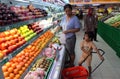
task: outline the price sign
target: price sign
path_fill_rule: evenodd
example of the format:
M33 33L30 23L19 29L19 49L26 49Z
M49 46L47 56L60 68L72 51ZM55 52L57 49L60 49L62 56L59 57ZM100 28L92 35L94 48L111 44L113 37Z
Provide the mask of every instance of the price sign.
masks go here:
M12 60L12 55L10 53L8 56L9 61L11 58Z
M10 26L8 26L4 28L6 29L4 30L9 30L10 28Z
M34 21L33 20L29 20L29 24L33 23Z

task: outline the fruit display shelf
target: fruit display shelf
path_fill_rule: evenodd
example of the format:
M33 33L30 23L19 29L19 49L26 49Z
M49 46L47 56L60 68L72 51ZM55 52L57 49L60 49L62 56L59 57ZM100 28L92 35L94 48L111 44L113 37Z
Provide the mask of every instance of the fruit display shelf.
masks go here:
M4 58L4 59L0 61L0 65L2 66L3 65L15 56L21 51L29 45L40 36L44 33L51 28L52 28L53 25L49 26L49 27L45 29L40 33L34 37L29 41L27 42L22 46L16 50L12 52L12 53L5 57Z
M12 24L4 26L0 26L0 32L1 32L11 29L21 27L19 26L30 24L38 21L47 19L53 16L45 16L47 17L33 19L31 20L23 21Z
M33 61L25 71L20 78L20 79L24 79L24 78L31 69L38 59L43 56L41 52ZM52 37L44 47L42 50L44 50L45 47L48 46L48 45L52 39ZM53 35L53 37L54 37L54 36Z

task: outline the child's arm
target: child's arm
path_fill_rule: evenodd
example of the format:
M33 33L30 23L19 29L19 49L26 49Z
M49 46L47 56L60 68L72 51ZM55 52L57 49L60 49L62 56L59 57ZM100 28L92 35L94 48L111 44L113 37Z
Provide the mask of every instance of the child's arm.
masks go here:
M96 52L101 60L104 60L104 57L102 56L94 43L92 43L92 47Z
M82 41L80 45L80 49L85 53L89 52L84 49L84 41Z

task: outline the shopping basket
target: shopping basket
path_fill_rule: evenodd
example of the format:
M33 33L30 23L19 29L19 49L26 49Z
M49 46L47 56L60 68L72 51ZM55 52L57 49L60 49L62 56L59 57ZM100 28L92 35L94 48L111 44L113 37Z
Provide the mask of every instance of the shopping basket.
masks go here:
M63 70L62 75L63 75L63 79L87 79L88 77L88 73L87 69L82 66L77 66L75 67L67 68Z
M77 67L72 67L63 69L62 73L63 79L87 79L89 74L88 73L87 69L82 66L75 66ZM93 69L91 73L92 73L102 64L104 60L103 60L94 68ZM102 56L106 53L102 50L102 49L98 49ZM90 56L88 55L83 61L81 64ZM95 53L97 52L92 52Z

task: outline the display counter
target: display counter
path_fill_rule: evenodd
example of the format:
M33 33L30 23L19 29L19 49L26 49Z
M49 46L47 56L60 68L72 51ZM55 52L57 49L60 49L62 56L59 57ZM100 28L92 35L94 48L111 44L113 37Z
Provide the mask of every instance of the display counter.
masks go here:
M115 28L104 23L100 21L98 23L98 33L104 40L105 41L109 44L109 46L113 48L116 52L116 54L119 58L120 56L120 29L116 28Z
M65 58L65 46L63 45L61 50L57 53L57 55L56 59L55 59L52 67L50 72L49 73L48 78L46 79L61 79L61 70L63 69Z

